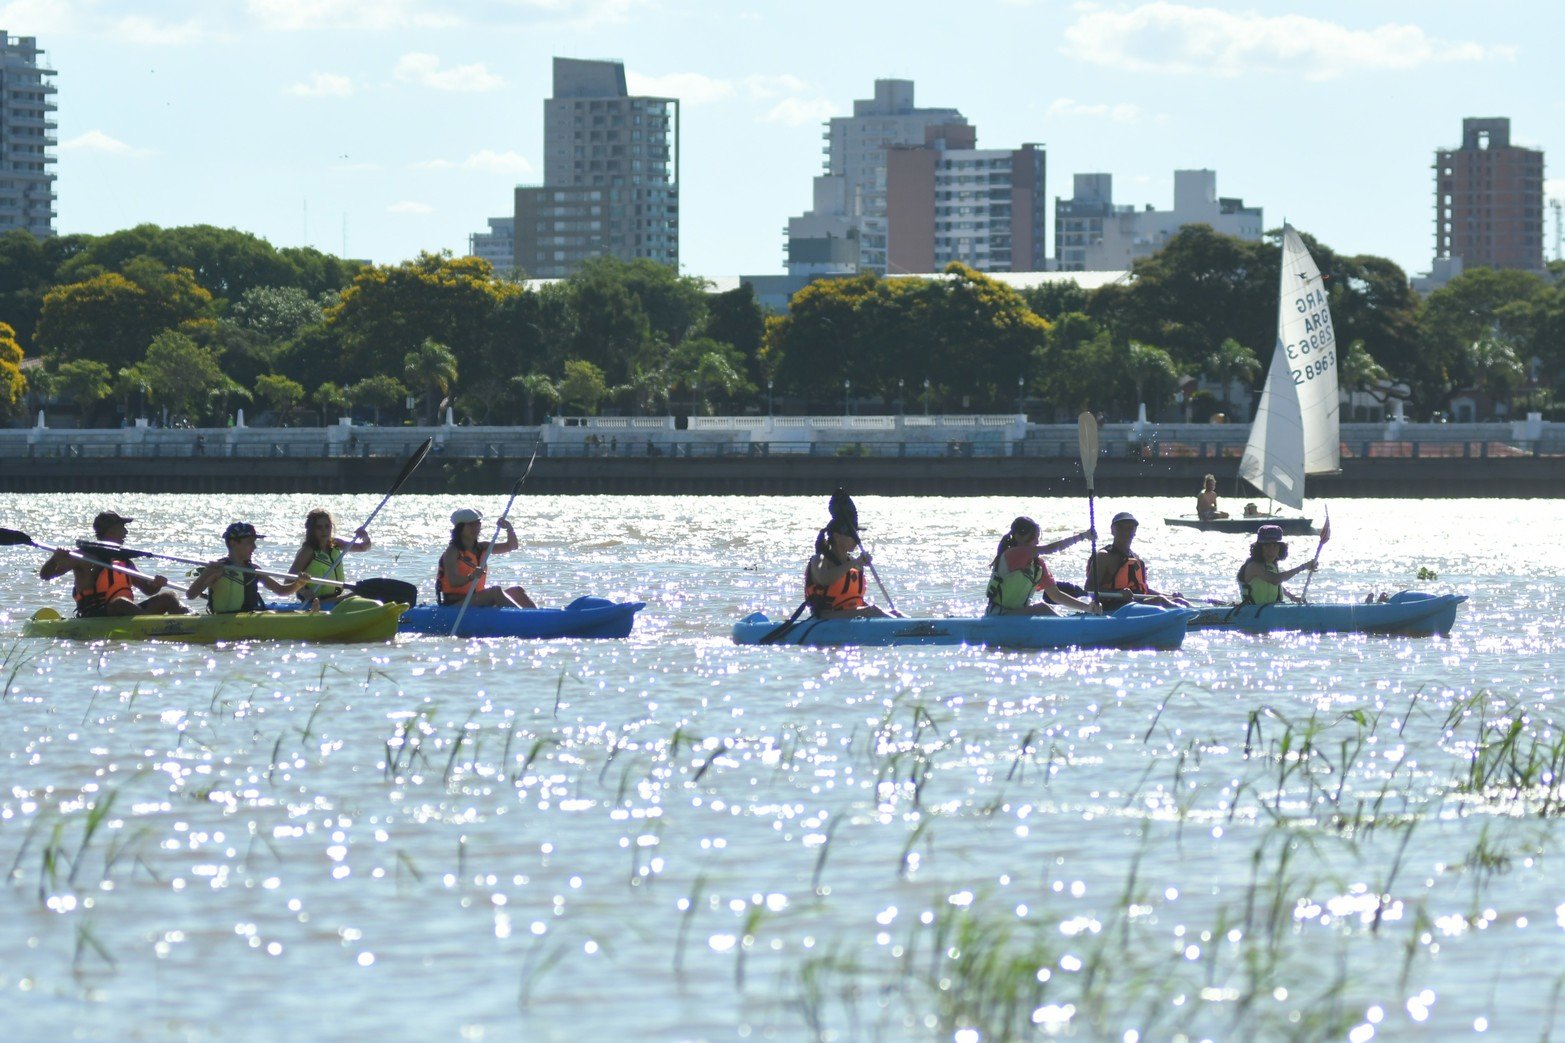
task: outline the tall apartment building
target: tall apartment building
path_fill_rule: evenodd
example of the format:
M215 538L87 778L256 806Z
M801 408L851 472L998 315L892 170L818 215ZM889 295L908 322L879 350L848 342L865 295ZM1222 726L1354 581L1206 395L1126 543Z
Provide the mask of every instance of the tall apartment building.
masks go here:
M515 266L529 278L566 277L592 257L611 256L626 260L648 258L677 268L679 259L678 100L628 95L623 63L557 58L553 62L553 95L544 102L544 182L538 186L518 186L515 192Z
M874 81L874 98L855 100L852 116L829 119L824 134L825 173L815 177L812 210L789 220L787 231L787 267L790 275L852 274L861 271L887 272L887 151L898 146L924 146L931 126L966 125L966 119L954 108L916 108L913 81L886 79Z
M1262 208L1245 206L1242 199L1217 197L1215 172L1210 170L1174 171L1174 209L1165 211L1113 204L1111 175L1104 173L1074 175L1074 194L1070 200L1055 198L1055 258L1060 271L1128 271L1133 261L1156 253L1185 225L1207 224L1219 233L1250 241L1260 241L1263 229Z
M886 271L893 274L938 272L953 260L985 272L1042 271L1046 266L1045 212L1045 153L1040 145L1028 144L1014 150L976 149L976 128L963 124L928 127L926 144L918 147L893 147L887 151L886 184Z
M513 272L515 261L514 217L495 217L487 219L488 229L483 232L472 233L469 237L469 255L489 262L498 275Z
M41 238L54 235L55 174L53 170L56 123L50 118L57 108L52 98L58 89L47 79L57 74L39 63L42 56L34 37L13 37L0 29L0 232L21 228Z
M1544 153L1538 150L1511 145L1509 118L1464 118L1461 148L1436 151L1436 268L1455 266L1456 270L1478 267L1543 271Z

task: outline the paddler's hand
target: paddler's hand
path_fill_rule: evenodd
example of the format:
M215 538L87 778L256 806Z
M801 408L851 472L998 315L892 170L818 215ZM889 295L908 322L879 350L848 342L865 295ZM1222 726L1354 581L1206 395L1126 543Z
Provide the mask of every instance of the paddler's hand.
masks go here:
M1090 602L1087 609L1087 614L1098 616L1103 615L1103 608L1100 602Z
M149 593L156 593L166 587L169 581L165 576L158 574L151 578L150 584Z
M867 567L872 564L873 558L870 552L861 548L859 554L860 563Z

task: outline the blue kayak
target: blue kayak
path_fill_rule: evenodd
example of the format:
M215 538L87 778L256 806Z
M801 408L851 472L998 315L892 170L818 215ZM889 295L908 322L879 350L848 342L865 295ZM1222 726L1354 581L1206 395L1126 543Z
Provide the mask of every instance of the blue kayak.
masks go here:
M1109 616L992 616L949 618L862 618L825 620L808 617L789 627L760 613L753 613L734 625L732 634L735 644L776 644L824 646L974 645L1021 649L1092 648L1175 649L1181 646L1193 611L1132 604Z
M1245 605L1201 608L1189 625L1192 630L1240 630L1250 632L1297 631L1320 633L1367 633L1417 636L1448 635L1454 624L1459 605L1468 599L1465 595L1437 595L1403 590L1384 602L1362 603Z
M636 613L646 606L641 602L614 602L603 598L587 596L578 598L563 608L520 609L497 607L468 608L462 616L459 637L579 638L625 638L632 632ZM400 631L435 635L449 635L461 606L441 606L424 604L413 607L402 615Z

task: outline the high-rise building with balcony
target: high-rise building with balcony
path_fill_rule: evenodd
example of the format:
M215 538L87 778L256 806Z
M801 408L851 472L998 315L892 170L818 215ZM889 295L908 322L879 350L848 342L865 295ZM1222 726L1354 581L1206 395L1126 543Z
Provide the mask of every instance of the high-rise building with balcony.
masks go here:
M1543 271L1544 153L1539 150L1512 145L1509 118L1464 118L1461 147L1436 151L1436 269L1462 270L1479 267Z
M566 277L591 258L610 255L626 261L645 258L676 267L679 261L678 100L628 95L623 63L557 58L553 61L553 95L545 100L544 182L537 186L518 186L515 192L515 265L528 278Z
M1037 272L1046 269L1045 153L1042 147L1031 143L1014 150L976 148L976 130L961 124L927 128L928 142L920 147L893 147L887 151L886 200L886 270L889 274L938 272L951 262L960 262L981 272Z
M855 99L852 116L830 118L824 133L825 172L814 179L813 208L789 221L787 229L787 265L790 275L850 274L862 271L887 273L887 150L901 146L924 147L932 127L966 125L967 121L956 108L916 108L912 80L876 79L873 99Z
M0 232L21 228L41 238L54 235L55 175L53 171L56 123L51 118L56 109L53 97L57 89L50 81L56 72L41 65L42 54L33 37L14 37L0 29Z
M1263 230L1262 208L1245 206L1243 199L1217 197L1215 172L1210 170L1174 170L1174 209L1165 211L1113 204L1111 175L1105 173L1075 174L1073 198L1055 200L1055 259L1060 271L1128 271L1134 260L1157 253L1185 225L1208 224L1218 233L1249 241L1260 241Z
M487 220L487 231L474 233L469 236L469 255L489 262L497 274L506 275L514 270L515 252L514 217L492 217Z

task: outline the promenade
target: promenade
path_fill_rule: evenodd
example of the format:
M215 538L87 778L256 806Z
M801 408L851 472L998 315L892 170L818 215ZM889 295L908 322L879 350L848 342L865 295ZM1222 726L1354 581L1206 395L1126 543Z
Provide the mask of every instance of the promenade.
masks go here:
M385 427L339 424L323 428L162 429L141 424L121 429L55 429L42 422L30 428L0 430L0 492L373 492L382 490L417 444L432 437L434 450L406 488L413 492L500 492L515 481L536 448L538 457L528 488L534 494L815 494L839 484L869 495L1077 495L1082 488L1076 425L1031 424L1021 415L955 416L695 417L682 427L671 417L559 417L537 427ZM1374 496L1565 496L1565 425L1543 423L1535 414L1522 422L1480 424L1343 424L1342 473L1310 479L1311 498ZM1096 485L1102 495L1194 495L1204 474L1215 473L1224 496L1251 497L1234 480L1248 425L1104 424Z

